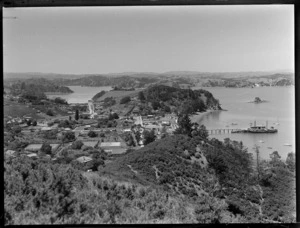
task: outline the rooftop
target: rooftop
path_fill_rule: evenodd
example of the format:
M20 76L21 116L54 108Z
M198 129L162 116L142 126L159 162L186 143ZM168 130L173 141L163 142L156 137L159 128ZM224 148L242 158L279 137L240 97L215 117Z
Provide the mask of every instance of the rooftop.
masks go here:
M100 145L100 147L120 147L121 146L121 142L102 142Z
M76 160L82 163L88 162L94 160L90 157L86 156L83 156L76 159Z
M85 146L87 146L96 147L98 143L98 141L82 141Z

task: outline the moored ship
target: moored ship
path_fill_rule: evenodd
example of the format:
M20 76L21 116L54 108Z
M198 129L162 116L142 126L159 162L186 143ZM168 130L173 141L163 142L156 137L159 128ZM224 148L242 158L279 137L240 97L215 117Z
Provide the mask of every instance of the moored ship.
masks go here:
M273 127L268 128L268 124L266 122L266 126L260 125L257 126L256 123L256 121L254 121L254 126L249 126L251 127L247 129L247 132L252 133L276 133L279 131Z
M237 129L232 131L232 133L276 133L279 131L273 127L268 128L268 127L267 123L266 126L260 125L256 125L256 121L254 121L254 126L249 125L251 126L250 127L246 129Z

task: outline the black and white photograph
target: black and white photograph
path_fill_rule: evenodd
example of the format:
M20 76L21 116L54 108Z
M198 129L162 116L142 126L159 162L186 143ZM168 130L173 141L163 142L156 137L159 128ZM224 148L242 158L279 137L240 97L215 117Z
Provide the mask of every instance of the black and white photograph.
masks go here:
M131 224L193 224L296 223L295 50L295 5L289 4L242 5L198 5L55 7L3 7L3 73L4 221L4 225Z

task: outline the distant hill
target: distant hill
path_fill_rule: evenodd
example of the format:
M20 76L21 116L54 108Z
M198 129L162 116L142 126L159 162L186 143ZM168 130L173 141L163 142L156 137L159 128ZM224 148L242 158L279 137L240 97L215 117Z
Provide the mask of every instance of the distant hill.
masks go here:
M65 86L61 86L54 83L50 80L48 80L44 78L31 78L29 79L22 79L24 80L16 79L4 79L4 84L5 88L8 88L13 94L17 95L21 94L25 92L29 92L42 93L48 92L69 93L73 93L73 91L69 88Z
M10 81L34 78L45 78L58 85L71 86L91 86L95 87L106 86L131 87L137 88L144 87L155 84L161 84L170 85L181 88L181 85L190 86L202 86L241 87L250 87L257 83L265 83L266 80L269 80L268 85L275 86L282 86L294 84L294 73L284 72L260 72L262 71L254 72L208 72L186 71L171 71L163 73L143 72L128 72L120 73L98 74L63 74L41 73L4 73L4 79ZM276 82L284 79L287 81L278 83Z

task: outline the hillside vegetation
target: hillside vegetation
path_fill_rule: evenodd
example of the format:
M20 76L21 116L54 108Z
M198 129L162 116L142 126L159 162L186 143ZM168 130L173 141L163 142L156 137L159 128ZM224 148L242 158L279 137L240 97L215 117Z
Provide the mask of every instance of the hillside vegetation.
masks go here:
M183 89L162 85L154 85L143 90L139 89L134 91L110 91L105 93L102 91L97 94L93 98L95 102L104 102L104 107L109 107L116 111L120 113L125 112L122 114L131 110L135 107L137 107L141 114L144 115L152 114L154 112L160 112L169 113L173 112L178 113L186 113L191 114L197 112L202 112L208 110L221 110L221 108L218 100L214 98L212 94L205 90L200 89L200 90ZM126 98L127 102L122 101Z
M18 81L12 80L13 81L9 80L4 81L6 87L10 89L11 93L14 95L18 95L27 93L31 93L42 94L46 92L70 93L73 93L73 91L67 87L58 85L49 80L42 78L37 78L37 79L17 80Z
M70 164L53 163L49 160L33 160L27 157L11 158L6 158L4 166L5 224L89 224L112 223L220 223L295 222L295 176L283 162L274 164L273 160L265 163L266 167L271 167L270 171L262 171L259 180L252 167L252 159L250 155L240 142L231 141L227 138L223 143L215 139L210 140L199 136L194 137L178 134L151 143L143 148L120 156L93 173L82 172Z

